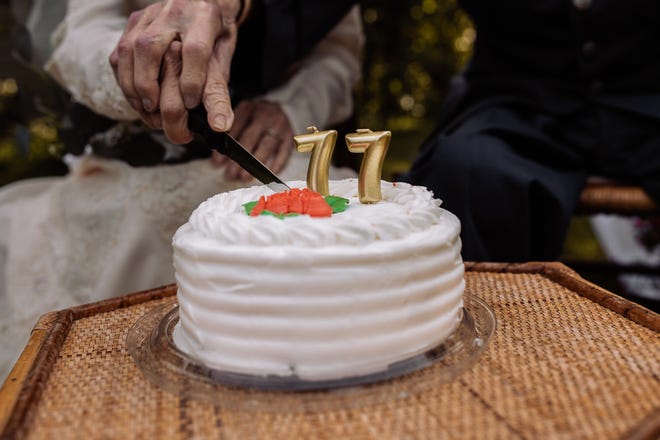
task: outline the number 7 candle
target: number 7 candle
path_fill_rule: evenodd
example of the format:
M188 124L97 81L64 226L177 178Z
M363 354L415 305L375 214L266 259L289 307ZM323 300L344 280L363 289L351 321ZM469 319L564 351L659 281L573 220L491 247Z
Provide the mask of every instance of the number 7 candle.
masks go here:
M337 130L328 130L320 132L315 126L307 127L307 129L310 133L294 136L294 141L298 152L312 152L308 166L307 179L307 187L312 190L317 192L324 196L329 195L329 170L331 158L337 138Z
M382 167L391 137L391 131L383 131L373 132L368 129L358 129L356 133L347 134L345 138L349 152L364 153L359 173L358 182L358 187L359 199L361 203L374 203L382 200L381 187L381 183Z

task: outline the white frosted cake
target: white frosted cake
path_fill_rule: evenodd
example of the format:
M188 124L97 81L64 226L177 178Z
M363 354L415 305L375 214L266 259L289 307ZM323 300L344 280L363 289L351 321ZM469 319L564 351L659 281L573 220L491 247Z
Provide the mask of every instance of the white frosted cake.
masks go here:
M357 178L330 182L330 194L349 199L346 210L325 218L316 218L305 215L283 218L263 215L252 217L246 214L243 204L273 193L267 186L257 186L219 194L202 203L173 237L174 263L178 287L179 321L174 331L174 343L190 356L215 369L253 375L297 376L305 380L325 380L385 371L390 364L424 352L438 345L454 331L460 322L464 288L459 219L444 209L427 189L402 183L381 182L383 201L373 204L361 204L358 199ZM305 187L305 182L288 182L291 187Z

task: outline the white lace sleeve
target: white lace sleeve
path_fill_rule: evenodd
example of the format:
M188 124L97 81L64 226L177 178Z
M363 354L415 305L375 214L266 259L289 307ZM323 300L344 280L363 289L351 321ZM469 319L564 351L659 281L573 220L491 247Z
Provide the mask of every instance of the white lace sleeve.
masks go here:
M125 8L123 0L68 0L66 16L53 35L54 52L44 67L55 79L71 93L72 97L98 113L117 120L133 120L139 117L131 108L117 84L108 59L111 52L120 38L127 21L123 12Z
M302 62L300 67L289 81L280 87L269 92L262 97L265 100L279 104L287 116L296 134L305 132L307 126L314 125L322 129L344 120L351 115L353 108L353 99L352 92L361 74L361 57L364 44L364 37L359 6L354 6L349 12L314 49Z

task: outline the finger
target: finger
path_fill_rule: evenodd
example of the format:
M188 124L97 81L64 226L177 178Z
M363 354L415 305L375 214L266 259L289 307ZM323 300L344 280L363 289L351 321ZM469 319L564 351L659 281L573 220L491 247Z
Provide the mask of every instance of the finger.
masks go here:
M184 104L179 85L179 80L181 72L181 66L182 44L178 41L173 41L165 54L161 78L160 111L163 123L163 128L168 138L173 142L179 144L184 144L190 142L193 137L187 126L188 118L188 114Z
M262 135L257 144L257 148L253 152L254 156L264 164L268 164L273 156L276 155L280 141L279 139L263 131ZM252 176L246 171L242 169L238 179L242 180L248 180Z
M145 125L146 125L150 128L158 130L158 129L162 129L162 125L161 116L159 111L153 112L147 112L143 110L137 112Z
M289 159L294 149L293 134L287 123L287 127L283 127L279 133L281 133L278 148L275 154L271 156L269 166L274 173L278 173L283 170Z
M293 146L292 138L293 132L288 119L286 115L278 104L273 103L266 101L258 101L254 113L253 118L260 123L262 130L262 136L275 139L275 146L268 156L261 160L275 172L279 172L286 163L291 154L291 150Z
M211 127L217 131L227 131L231 128L234 119L228 87L228 83L230 74L230 67L236 43L236 33L234 28L234 31L216 40L213 56L210 58L206 85L204 90L203 99L208 115L208 121Z
M228 160L225 169L225 174L228 178L232 179L249 180L250 177L244 177L250 175L242 167L232 160ZM238 141L249 151L253 154L258 147L257 141L253 141L249 144L242 140Z
M184 35L182 52L183 66L180 82L185 104L188 109L196 107L201 101L209 65L209 61L213 53L215 41L220 34L221 22L218 7L215 3L198 3L201 14L189 31Z
M145 28L134 31L133 56L133 82L140 102L146 111L156 111L160 98L160 89L159 78L165 54L171 42L178 39L179 35L167 20L167 15L159 15Z
M257 107L262 110L255 112L258 113L257 120L262 122L259 124L262 130L258 148L253 152L255 156L267 166L275 173L277 173L282 170L288 161L294 147L292 139L293 133L287 118L281 110L276 104L261 101Z
M133 39L135 35L135 31L142 26L146 26L146 9L132 13L128 18L127 27L110 57L110 61L118 84L130 104L136 111L141 112L144 110L134 86L133 79Z
M277 163L286 162L291 152L287 151L279 152L283 139L283 135L290 139L293 134L286 116L278 105L265 101L251 101L246 104L240 103L236 110L237 117L246 107L249 111L250 119L248 124L236 138L245 146L250 149L255 156L270 167L278 157ZM237 167L231 167L228 171L231 175L235 175L242 180L248 179L248 173Z
M278 173L283 170L292 154L294 147L293 141L282 140L276 153L271 162L270 167L274 173Z
M260 120L258 123L254 122L248 125L237 139L245 148L253 154L260 148L259 142L260 142L264 128ZM226 173L230 178L244 180L249 180L248 175L240 166L233 162L227 166Z
M160 93L159 78L165 53L170 43L177 38L176 32L164 33L160 34L147 31L140 34L136 37L134 53L134 85L142 105L148 111L152 111L156 109L160 98Z
M278 149L268 160L268 164L275 173L280 172L286 164L294 147L293 138L293 129L289 123L289 119L279 105L271 102L263 102L262 108L264 112L263 118L268 120L272 119L273 121L270 126L266 131L266 133L277 138L279 142Z
M237 163L232 160L228 160L225 166L225 177L231 180L241 180L245 181L250 180L251 176L248 178L241 177L244 169L237 164ZM250 174L246 172L248 175Z
M141 16L144 14L144 10L139 10L131 13L127 20L126 26L123 31L120 40L136 27L139 21ZM117 72L119 56L118 51L118 45L116 45L111 53L109 57L109 61L115 75L115 78L117 78Z
M234 113L234 122L231 127L230 134L236 138L242 145L246 145L245 143L247 138L244 136L243 132L252 122L254 112L257 107L256 101L246 100L239 103ZM225 173L230 178L237 178L241 175L242 168L238 166L235 162L229 161L226 166ZM255 145L251 145L245 148L252 148ZM252 142L249 139L248 142Z

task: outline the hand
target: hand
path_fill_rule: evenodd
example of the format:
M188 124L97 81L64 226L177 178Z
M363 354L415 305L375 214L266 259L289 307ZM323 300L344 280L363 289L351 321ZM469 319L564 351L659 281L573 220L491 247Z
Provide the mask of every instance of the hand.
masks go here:
M161 75L159 111L152 113L155 116L162 122L162 127L167 137L173 142L179 144L185 144L193 140L193 135L190 131L187 124L188 119L179 85L182 68L182 56L181 58L182 45L180 41L175 41L170 44L164 57Z
M235 110L235 120L230 132L239 142L274 172L277 173L283 169L289 158L294 147L293 137L294 133L287 117L279 105L265 101L242 101ZM251 175L225 156L215 152L211 158L215 165L226 166L225 174L228 178L246 181L252 179Z
M203 102L207 110L211 127L218 131L227 131L234 121L227 84L229 79L230 66L236 44L237 29L236 16L240 8L240 0L165 0L131 14L122 38L109 58L119 85L132 107L136 109L147 124L155 128L166 127L171 121L162 120L158 113L162 90L159 82L165 55L172 42L180 39L182 59L178 83L182 99L177 112L187 119L187 110ZM185 126L186 120L178 119L175 124Z

